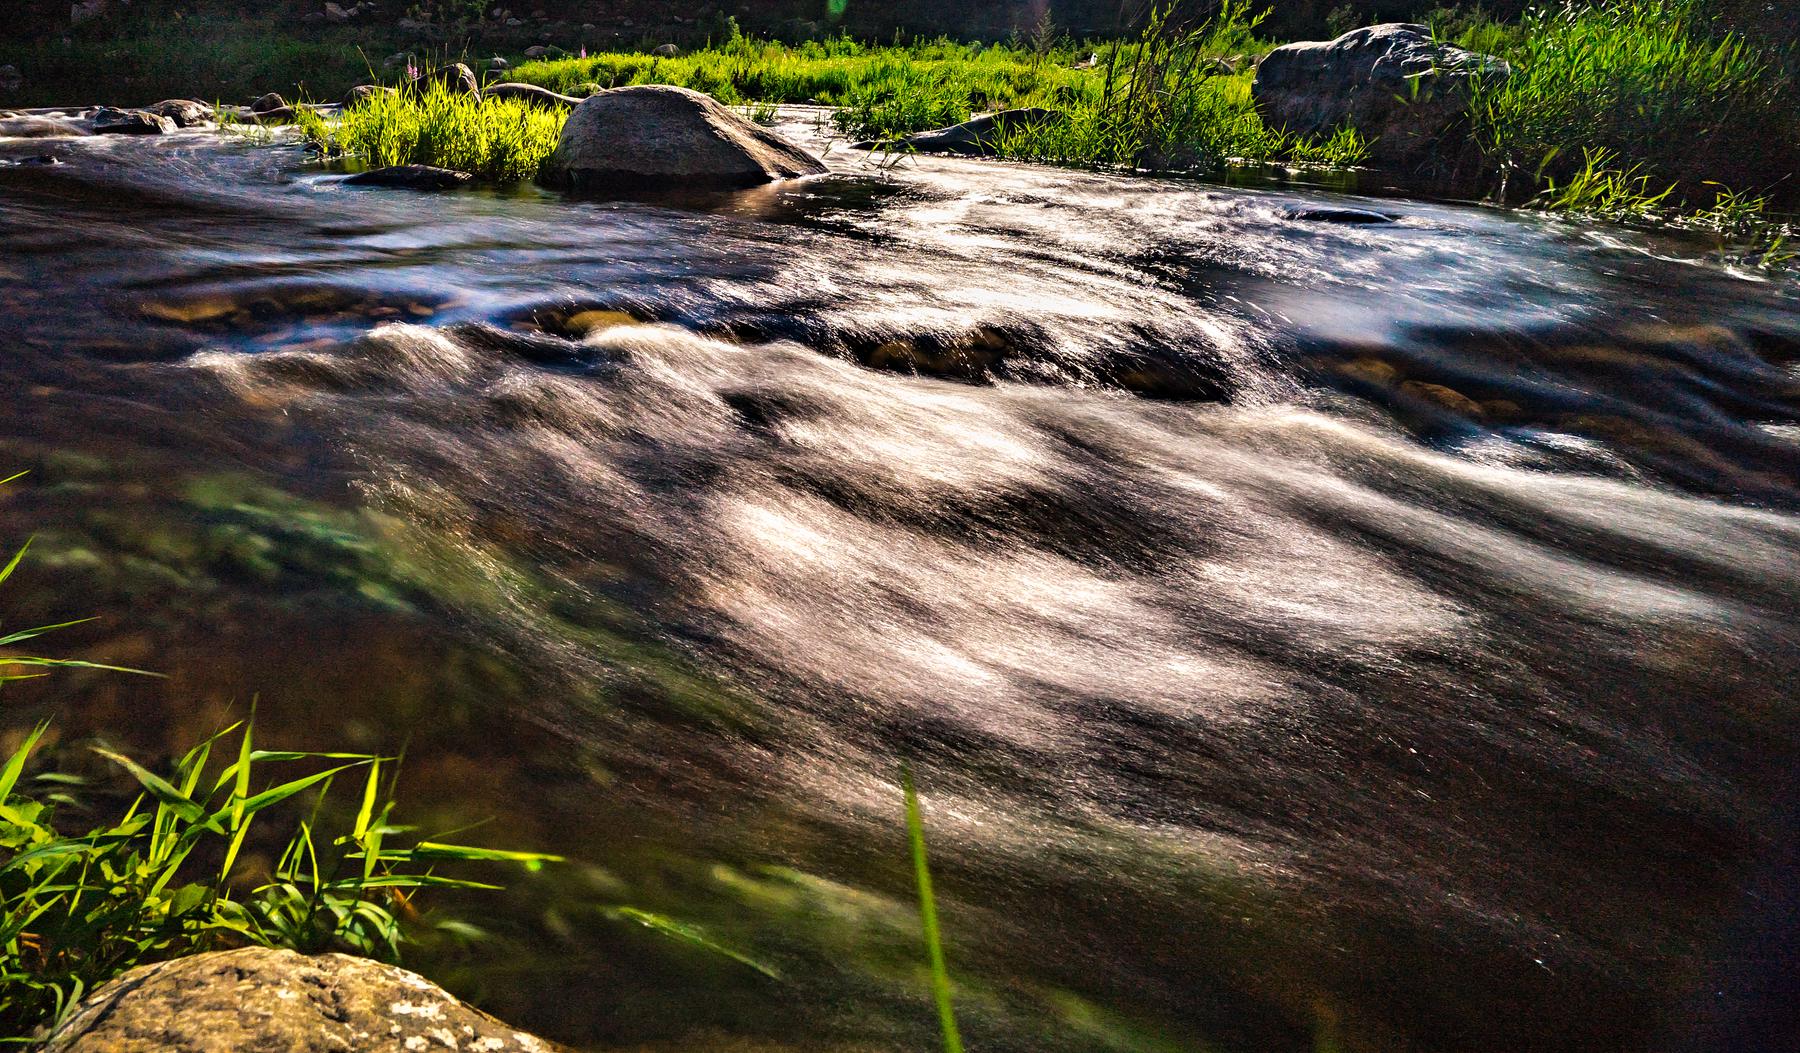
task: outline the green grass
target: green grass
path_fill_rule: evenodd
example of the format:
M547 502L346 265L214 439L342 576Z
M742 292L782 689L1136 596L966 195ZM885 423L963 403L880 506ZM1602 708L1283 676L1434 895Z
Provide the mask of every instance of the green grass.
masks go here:
M705 92L726 103L807 103L843 107L857 116L840 126L856 138L900 134L957 123L979 110L1035 105L1062 107L1093 96L1099 84L1092 70L1070 68L1078 53L1070 47L1044 52L1001 46L964 45L943 40L897 46L873 46L842 38L792 47L739 36L721 45L671 58L613 52L521 64L511 75L516 79L572 94L636 84L671 84Z
M1504 84L1478 92L1470 108L1477 142L1496 170L1502 196L1517 200L1556 180L1566 185L1590 168L1591 153L1618 159L1612 167L1654 187L1675 186L1670 203L1703 206L1710 200L1709 181L1760 190L1791 176L1800 121L1792 86L1772 54L1736 35L1714 31L1695 0L1621 0L1603 5L1576 3L1527 15L1505 53L1515 72Z
M1191 29L1155 12L1137 39L1108 48L1096 93L1066 109L1066 119L1015 127L997 136L996 151L1003 157L1077 166L1215 172L1234 162L1276 162L1350 166L1362 161L1367 145L1349 128L1324 138L1295 137L1267 127L1256 111L1250 95L1251 73L1225 73L1209 59L1240 46L1254 46L1259 16L1250 14L1246 0L1227 0L1213 18Z
M902 779L908 836L920 908L921 925L930 969L933 995L938 1014L945 1053L962 1053L963 1046L952 1003L951 984L944 952L928 860L920 806L910 767L902 767Z
M346 157L370 168L419 163L468 172L487 182L506 184L533 179L555 148L567 112L514 101L475 98L434 84L424 90L375 95L345 112L333 123L302 107L296 119L306 140L325 157Z
M58 1021L93 988L138 965L208 950L255 944L313 953L336 949L390 961L399 959L405 919L422 920L412 895L423 888L494 888L437 872L442 864L487 861L534 867L555 857L420 841L393 820L391 759L370 755L256 749L251 721L227 728L184 754L164 777L113 750L93 751L128 775L141 791L116 820L84 829L63 817L86 809L75 795L84 780L55 772L24 778L28 761L47 730L37 726L0 768L0 987L0 1034L22 1036ZM257 823L284 823L290 831L271 864L243 850ZM268 779L268 770L297 766L311 769L291 778ZM469 933L466 923L444 920L437 927ZM325 816L355 816L339 829ZM349 795L333 792L354 775ZM225 764L212 765L217 747ZM235 749L223 749L235 730Z
M337 949L395 962L405 935L402 919L423 920L411 895L430 887L493 888L436 872L443 863L496 862L534 868L557 857L419 840L393 820L393 759L367 754L256 749L252 720L232 725L194 747L161 775L118 751L96 746L91 753L134 789L117 818L94 825L76 818L99 810L84 798L90 780L68 772L27 772L49 726L34 727L0 765L0 1032L0 1043L18 1042L65 1017L86 994L135 966L208 950L255 944L313 953ZM14 654L11 649L79 621L14 631L0 639L0 685L68 667L137 672L97 663ZM8 580L28 552L28 543L0 570L0 584ZM445 919L437 927L467 935L476 931L465 923ZM334 785L355 775L361 786L334 796ZM267 828L278 822L291 832L270 841ZM271 768L294 776L270 779Z

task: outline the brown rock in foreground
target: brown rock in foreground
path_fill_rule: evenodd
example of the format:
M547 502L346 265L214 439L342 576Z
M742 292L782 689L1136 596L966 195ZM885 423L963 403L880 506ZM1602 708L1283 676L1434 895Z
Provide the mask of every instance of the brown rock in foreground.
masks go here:
M341 954L306 956L284 950L247 948L199 955L133 969L95 991L42 1047L43 1053L422 1053L441 1049L485 1053L557 1053L559 1048L458 1002L439 987L404 969Z

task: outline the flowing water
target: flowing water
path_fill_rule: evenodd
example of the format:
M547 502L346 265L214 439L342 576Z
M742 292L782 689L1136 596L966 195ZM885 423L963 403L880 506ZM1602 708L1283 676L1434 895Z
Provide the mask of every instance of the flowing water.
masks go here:
M8 692L8 729L45 715L161 748L257 698L270 736L409 751L410 795L430 821L496 817L478 836L579 860L472 907L497 935L469 951L434 945L419 964L518 1024L586 1049L921 1050L934 1044L901 818L898 766L917 771L969 1047L988 1050L1673 1049L1738 1002L1755 976L1756 887L1780 841L1796 746L1800 632L1800 286L1707 262L1703 244L1460 206L924 158L884 169L837 148L831 176L732 194L578 202L545 193L423 195L344 188L289 146L183 135L57 142L57 167L0 166L0 328L8 364L0 460L34 474L6 488L8 536L38 531L36 554L7 589L11 616L103 614L63 646L171 674L164 682L94 675ZM606 911L623 903L681 918L744 961L668 939ZM1344 226L1307 208L1385 209L1396 223ZM786 129L823 149L804 117Z

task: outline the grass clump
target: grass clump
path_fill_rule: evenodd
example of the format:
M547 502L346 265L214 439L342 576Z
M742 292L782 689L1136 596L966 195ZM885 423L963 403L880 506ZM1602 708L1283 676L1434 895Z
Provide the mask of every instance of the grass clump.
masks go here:
M1236 161L1301 163L1344 166L1358 164L1366 155L1366 143L1348 127L1325 139L1290 135L1265 125L1252 103L1249 72L1239 73L1215 61L1218 54L1256 45L1255 30L1264 16L1250 14L1247 0L1225 0L1216 15L1196 28L1184 28L1163 11L1153 11L1138 38L1108 48L1096 95L1067 109L1066 119L1015 126L997 137L996 151L1004 157L1090 167L1115 167L1214 172Z
M1533 10L1522 21L1506 55L1514 70L1505 82L1478 90L1470 107L1476 142L1498 170L1502 196L1516 201L1553 180L1567 186L1591 169L1594 155L1620 159L1614 169L1630 181L1675 188L1670 203L1707 202L1707 181L1761 189L1793 172L1792 142L1800 127L1788 78L1765 50L1730 32L1717 33L1694 0L1623 0L1599 5L1568 0L1562 7Z
M368 167L421 164L467 172L486 182L506 184L533 179L555 149L567 113L514 100L480 99L433 83L423 89L376 94L347 110L333 123L302 107L295 112L304 138L325 157L346 157Z
M406 920L422 920L411 894L428 887L495 888L437 872L445 862L494 861L535 867L555 857L417 840L393 819L392 759L369 755L256 749L249 721L231 726L185 753L164 777L118 752L96 748L95 753L130 777L141 790L116 820L85 828L64 818L85 809L71 793L83 780L52 772L25 779L25 766L47 729L36 727L0 768L0 989L0 1035L27 1035L58 1022L91 990L135 966L214 949L258 944L312 953L336 949L389 961L398 960ZM245 852L254 825L274 822L280 815L290 831L270 865L260 852ZM333 786L355 774L361 785L342 801ZM297 777L268 779L269 768L313 767ZM210 763L233 731L238 739L221 766ZM470 932L464 923L441 921L439 928ZM345 815L341 827L323 816Z

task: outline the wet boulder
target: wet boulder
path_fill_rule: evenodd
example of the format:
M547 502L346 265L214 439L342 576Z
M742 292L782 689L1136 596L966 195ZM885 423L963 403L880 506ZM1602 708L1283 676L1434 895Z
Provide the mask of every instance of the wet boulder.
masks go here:
M271 92L259 97L250 105L250 113L255 114L260 114L282 109L288 108L288 103L280 94Z
M143 110L127 110L110 107L99 107L90 119L94 134L157 135L173 133L176 129L174 120Z
M560 107L574 107L583 100L573 96L563 95L537 85L508 82L489 86L483 93L484 98L520 101L549 108Z
M239 1053L256 1049L292 1053L408 1053L419 1050L481 1050L490 1053L556 1053L557 1047L467 1006L418 975L399 968L341 954L306 956L291 951L252 947L198 955L132 969L91 994L41 1047L44 1053Z
M1414 165L1438 151L1459 151L1465 138L1467 100L1479 84L1505 79L1511 72L1505 61L1436 42L1427 26L1397 23L1364 27L1329 41L1290 44L1270 52L1258 66L1252 89L1253 100L1264 120L1273 127L1304 135L1329 135L1348 125L1371 142L1371 159L1380 164L1400 167Z
M455 189L469 184L473 178L469 173L425 165L414 164L384 167L351 175L342 181L344 185L395 188L423 191L437 191Z
M680 52L680 48L676 45L672 43L665 43L652 50L652 55L665 58L673 58L679 56Z
M784 178L820 174L828 170L818 158L704 94L674 86L642 85L605 91L581 101L572 111L546 169L546 180L576 190L612 187L749 186Z
M1061 112L1037 107L1004 110L945 128L912 134L892 143L867 142L855 144L858 148L873 149L885 146L905 148L924 153L942 153L984 156L994 154L1003 138L1019 130L1067 119Z
M189 99L172 99L162 101L144 108L146 112L170 120L179 128L187 128L199 126L213 120L215 116L213 108L205 103Z

